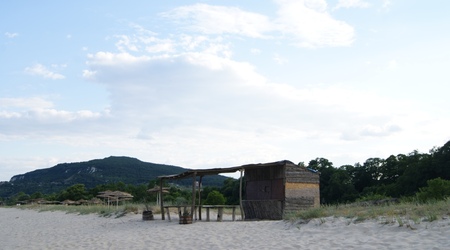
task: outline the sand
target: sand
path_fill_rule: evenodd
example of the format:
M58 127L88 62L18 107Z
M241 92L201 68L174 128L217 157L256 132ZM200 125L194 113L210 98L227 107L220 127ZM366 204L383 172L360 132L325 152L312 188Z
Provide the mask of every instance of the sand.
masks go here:
M448 249L450 245L450 219L443 219L431 222L422 222L415 224L411 221L400 226L396 220L389 219L370 220L356 223L350 219L332 217L312 220L307 223L298 221L294 222L282 221L234 221L229 220L221 222L212 221L210 222L200 221L187 225L180 225L175 215L171 222L162 221L160 215L155 215L155 221L142 221L142 214L131 214L118 218L106 218L95 215L85 215L67 214L63 212L42 212L12 208L0 208L0 249Z

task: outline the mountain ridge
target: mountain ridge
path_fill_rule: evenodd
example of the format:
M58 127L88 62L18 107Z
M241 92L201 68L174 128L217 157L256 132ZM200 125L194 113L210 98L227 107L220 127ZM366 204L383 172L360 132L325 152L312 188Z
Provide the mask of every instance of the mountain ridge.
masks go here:
M64 163L60 163L52 167L48 168L34 170L23 174L14 175L9 182L3 182L0 186L0 197L10 196L19 192L30 194L37 192L46 193L46 194L58 192L74 184L83 184L88 188L92 188L98 185L103 184L121 182L134 185L148 184L152 180L156 179L158 176L176 174L189 170L178 166L145 162L135 158L124 156L110 156L102 159L96 159L82 162ZM210 176L203 181L204 186L221 186L227 177L221 176ZM175 183L182 185L190 185L191 180L180 180Z

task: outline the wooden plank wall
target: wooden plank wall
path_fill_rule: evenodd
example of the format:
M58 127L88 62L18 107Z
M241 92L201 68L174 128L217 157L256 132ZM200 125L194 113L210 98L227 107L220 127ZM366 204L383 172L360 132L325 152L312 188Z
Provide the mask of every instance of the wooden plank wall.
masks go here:
M243 207L245 215L245 220L262 219L277 220L281 220L283 216L282 207L282 201L274 200L243 200Z
M320 177L318 173L315 173L303 167L293 164L287 164L286 167L285 199L284 208L284 214L289 213L297 211L303 209L320 206L320 189L319 185Z

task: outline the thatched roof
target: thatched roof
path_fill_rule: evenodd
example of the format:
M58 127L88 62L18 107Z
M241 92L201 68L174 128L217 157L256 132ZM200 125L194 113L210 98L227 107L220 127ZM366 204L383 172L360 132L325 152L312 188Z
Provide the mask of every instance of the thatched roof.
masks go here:
M156 185L156 186L152 188L147 190L147 192L152 193L156 193L161 191L160 186ZM162 192L165 193L169 193L169 188L165 187L163 187Z
M130 194L125 192L118 191L114 191L106 190L108 191L99 192L99 195L98 193L97 197L104 198L108 198L112 200L117 200L121 201L126 200L130 200L134 197Z

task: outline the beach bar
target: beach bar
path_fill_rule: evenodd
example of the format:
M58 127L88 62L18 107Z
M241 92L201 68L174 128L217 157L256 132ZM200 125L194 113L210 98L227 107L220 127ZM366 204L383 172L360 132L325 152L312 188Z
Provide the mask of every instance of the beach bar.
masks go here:
M290 213L294 213L299 210L315 207L319 207L320 203L319 180L319 172L297 165L289 161L285 160L269 163L251 164L227 168L199 169L194 169L175 175L159 176L160 188L162 188L163 180L172 180L186 178L192 178L192 203L190 207L190 214L193 215L198 211L198 217L201 221L201 212L202 206L197 204L201 204L200 195L200 189L202 180L204 176L235 172L240 171L240 202L239 206L242 218L246 220L265 220L263 219L276 220L283 219L284 216ZM163 197L160 203L162 214L162 219L165 220Z

